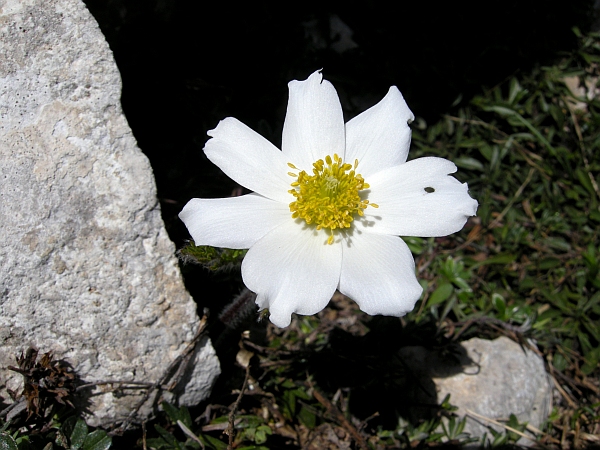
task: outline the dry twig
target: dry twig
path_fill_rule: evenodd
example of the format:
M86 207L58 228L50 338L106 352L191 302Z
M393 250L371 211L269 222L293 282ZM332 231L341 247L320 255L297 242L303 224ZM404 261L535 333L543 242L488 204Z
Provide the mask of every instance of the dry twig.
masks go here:
M358 445L363 450L368 450L369 448L363 436L358 431L346 418L342 412L314 387L310 381L308 381L310 387L312 391L314 398L326 408L327 412L331 414L336 421L345 428L347 432L351 435Z
M228 436L228 445L227 450L233 450L233 440L235 432L235 415L245 391L248 384L249 377L250 373L250 366L248 363L245 368L246 372L242 387L240 391L236 400L232 406L228 418L228 426L225 432Z

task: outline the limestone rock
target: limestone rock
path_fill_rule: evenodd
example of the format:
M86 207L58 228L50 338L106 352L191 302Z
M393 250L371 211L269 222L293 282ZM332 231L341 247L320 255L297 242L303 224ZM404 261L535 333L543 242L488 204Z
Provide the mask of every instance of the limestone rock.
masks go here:
M199 325L195 304L183 286L174 251L162 222L152 170L146 157L140 152L120 107L121 80L111 52L93 17L80 0L0 0L0 347L0 397L8 398L5 388L21 390L22 376L6 370L6 365L15 365L15 356L32 344L42 352L53 351L57 358L65 358L86 382L113 380L157 382L168 365L181 354L194 337ZM206 338L198 346L176 391L182 403L192 406L206 397L221 369L211 344ZM89 424L98 425L125 417L141 396L139 389L118 397L97 387L90 406Z
M419 347L404 347L399 354L410 370L419 375L429 401L441 402L447 394L451 394L450 403L458 408L457 414L462 417L469 411L481 416L499 421L509 418L510 414L514 414L519 420L540 428L551 412L552 388L541 357L532 351L524 348L505 336L492 341L476 338L463 342L453 351L442 354ZM482 437L485 432L490 436L488 426L503 432L500 427L493 425L482 419L467 415L465 431L473 437ZM531 441L520 439L519 445L529 445Z

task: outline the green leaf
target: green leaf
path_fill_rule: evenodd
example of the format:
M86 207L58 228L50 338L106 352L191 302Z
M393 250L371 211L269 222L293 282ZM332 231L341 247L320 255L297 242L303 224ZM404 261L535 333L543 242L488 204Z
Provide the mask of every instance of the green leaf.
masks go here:
M218 439L215 438L209 435L200 435L199 437L205 444L206 445L216 450L227 450L228 445Z
M262 425L257 428L255 434L254 440L256 444L262 444L266 442L267 440L267 436L272 434L271 428L265 425Z
M588 352L585 356L585 363L581 366L581 370L585 375L589 375L593 372L599 367L600 361L600 347L596 347L596 348Z
M0 450L18 450L17 444L16 443L12 436L6 433L1 433L0 436Z
M83 450L106 450L110 448L112 444L112 438L103 430L96 430L89 434L88 434L84 441L82 446Z
M463 168L469 170L473 170L484 171L484 165L480 161L476 159L471 157L464 156L457 158L453 159L453 161L458 167Z
M303 387L300 387L294 390L294 392L296 397L305 400L309 400L313 397L307 393Z
M497 264L506 265L511 263L516 260L516 255L512 254L497 254L482 261L474 264L471 268L474 269L484 265Z
M500 106L487 106L483 108L486 111L490 111L495 112L500 115L504 117L509 117L517 115L516 111L512 110L512 109Z
M187 427L190 428L193 426L193 422L189 411L187 407L183 406L181 406L179 411L180 413L180 419L183 424Z
M177 440L174 435L159 425L155 424L154 426L155 430L159 433L163 440L173 447L174 448L180 450L181 448L178 441Z
M402 239L404 240L413 254L418 255L422 253L424 249L424 240L423 238L413 237L403 237Z
M447 300L451 296L454 291L454 286L450 283L444 283L439 285L430 296L427 302L427 306L434 306L443 302Z
M164 400L161 404L161 405L163 409L169 418L171 419L172 423L176 423L180 419L179 414L179 410L175 407L169 403L165 401Z
M295 390L286 390L283 394L283 413L286 418L291 419L295 416L296 406L296 399Z
M499 314L501 318L505 318L506 316L506 303L504 299L501 295L495 293L492 295L492 299L495 307L499 313Z
M296 387L296 384L290 379L286 379L279 385L282 387L288 389L292 389Z
M71 433L69 438L70 442L71 450L78 450L84 443L88 434L88 427L85 421L81 419L77 419L74 425Z
M263 424L264 422L262 418L254 415L238 415L237 417L240 421L236 426L236 428L255 428Z
M516 78L512 78L510 81L509 93L508 102L509 104L513 104L517 98L517 96L522 90L521 86Z
M553 364L556 369L561 372L565 370L568 365L567 361L560 353L556 353L553 358Z
M589 192L592 197L596 197L596 194L589 175L588 173L579 168L577 169L576 170L576 174L578 179L583 187Z
M552 257L548 257L543 259L539 262L538 267L540 270L546 270L554 268L562 265L562 261L560 259Z
M549 150L552 155L556 155L556 150L552 146L548 140L540 133L538 129L517 112L511 109L505 107L497 106L490 106L482 108L487 111L493 111L506 118L512 118L529 129L534 136Z
M316 425L316 417L314 413L306 407L302 406L299 413L298 414L298 418L302 424L304 424L307 428L311 429L315 427Z
M571 245L562 238L560 237L549 237L545 239L544 238L543 243L546 245L554 249L566 252L571 250Z

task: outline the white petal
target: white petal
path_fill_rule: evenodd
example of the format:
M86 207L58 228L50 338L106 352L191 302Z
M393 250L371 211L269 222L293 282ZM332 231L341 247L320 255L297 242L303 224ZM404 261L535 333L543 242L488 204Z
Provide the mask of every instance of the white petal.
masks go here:
M186 226L196 245L207 245L226 248L239 249L247 249L274 228L284 222L293 222L288 205L254 194L249 194L244 196L215 199L200 199L196 198L189 201L179 215Z
M355 229L348 243L343 243L343 252L342 269L339 288L340 292L354 300L364 312L372 315L379 314L400 317L411 311L421 295L422 289L415 276L415 264L411 253L407 246L401 238L394 236L372 234L364 232L359 234Z
M207 133L213 138L207 141L204 151L208 158L232 179L244 187L268 198L286 203L294 201L288 191L293 180L288 174L289 168L280 150L263 137L236 119L230 117L221 121L216 128Z
M396 87L392 86L385 97L377 104L349 121L346 125L346 162L353 164L356 158L359 162L358 171L365 179L381 170L406 162L411 140L411 132L408 123L414 120L414 116L408 107L401 93Z
M318 232L295 221L288 221L271 231L250 248L242 263L242 274L244 282L249 289L257 293L257 303L261 309L268 308L270 313L270 319L277 327L287 327L290 323L292 313L307 315L314 314L322 310L328 303L335 291L339 281L342 254L341 245L326 245L327 236L322 230Z
M291 162L300 169L312 173L312 164L317 160L336 153L343 158L345 149L345 141L344 122L342 110L336 90L328 81L322 80L321 72L317 71L304 81L293 80L289 84L289 98L282 139L282 150L287 162Z
M467 183L462 184L448 174L456 172L456 166L451 161L434 157L417 158L416 160L379 172L366 180L370 185L369 200L379 205L378 209L370 207L365 210L365 217L357 222L357 227L379 234L388 234L404 236L436 237L449 235L462 229L468 218L476 214L477 202L469 196ZM433 188L434 192L426 192Z

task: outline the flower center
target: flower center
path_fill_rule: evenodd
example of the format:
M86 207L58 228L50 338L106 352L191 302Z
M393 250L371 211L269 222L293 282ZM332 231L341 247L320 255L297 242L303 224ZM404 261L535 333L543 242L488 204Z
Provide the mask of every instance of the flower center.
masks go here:
M324 162L321 158L313 164L313 174L309 175L305 170L297 173L287 172L291 176L298 179L290 184L294 188L288 191L297 199L289 205L293 218L301 218L308 224L315 224L318 230L324 228L329 229L330 235L327 242L332 245L334 239L333 230L349 228L356 214L363 216L363 210L369 205L376 208L379 206L359 197L359 192L370 187L356 171L359 160L355 160L354 165L344 163L338 155L334 154L333 159L327 155ZM289 162L288 166L296 170L300 170Z

